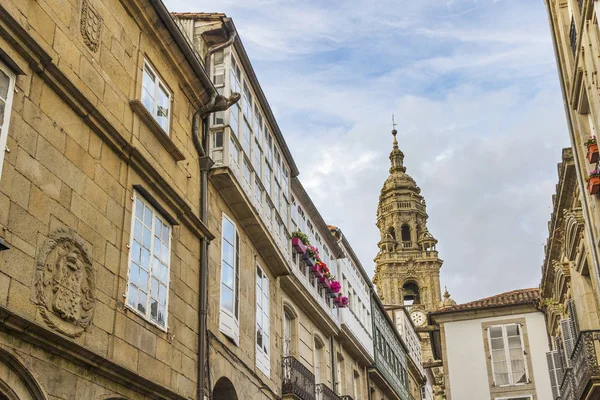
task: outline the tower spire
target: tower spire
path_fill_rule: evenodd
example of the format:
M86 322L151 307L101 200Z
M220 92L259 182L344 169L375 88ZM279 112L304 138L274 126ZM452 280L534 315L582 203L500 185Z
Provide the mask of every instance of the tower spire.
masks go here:
M393 149L390 155L391 166L390 170L390 174L397 172L405 172L406 168L403 165L404 156L403 152L399 148L397 138L397 131L395 128L397 124L395 122L394 116L392 113L392 121Z

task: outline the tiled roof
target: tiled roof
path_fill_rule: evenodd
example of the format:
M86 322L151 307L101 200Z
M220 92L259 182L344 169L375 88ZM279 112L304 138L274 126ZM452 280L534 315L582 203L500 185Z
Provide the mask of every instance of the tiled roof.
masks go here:
M227 16L223 13L215 13L193 12L172 12L171 15L175 17L183 18L204 19L219 19Z
M539 288L530 288L526 289L519 289L474 301L449 307L444 308L434 313L445 313L449 312L470 310L483 309L487 308L505 306L536 303L539 299Z

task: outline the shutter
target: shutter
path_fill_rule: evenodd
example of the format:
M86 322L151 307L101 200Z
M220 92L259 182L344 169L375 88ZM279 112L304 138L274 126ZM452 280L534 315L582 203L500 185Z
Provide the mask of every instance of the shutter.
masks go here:
M269 309L269 280L261 269L257 264L256 285L256 365L259 370L263 372L266 376L270 376L270 332Z
M555 348L558 353L555 360L555 365L559 368L557 369L558 375L558 386L562 383L566 367L567 369L562 339L558 336L554 338L555 340Z
M555 400L560 396L559 392L559 388L560 382L558 382L557 367L556 361L556 357L559 351L555 350L547 353L546 354L549 371L551 386L553 398Z
M576 314L575 304L573 300L569 299L567 302L567 313L570 320L571 330L574 342L576 342L579 336L579 329L578 322Z
M571 364L570 359L573 353L574 349L574 338L572 330L572 326L571 322L569 318L560 321L561 328L562 332L562 336L564 344L564 351L566 363L567 368L571 368Z
M236 262L235 271L235 278L234 301L234 313L233 324L234 322L233 331L233 340L239 347L239 282L240 260L240 240L238 232L236 228L235 235L235 239L236 241L235 245L236 255L235 264Z

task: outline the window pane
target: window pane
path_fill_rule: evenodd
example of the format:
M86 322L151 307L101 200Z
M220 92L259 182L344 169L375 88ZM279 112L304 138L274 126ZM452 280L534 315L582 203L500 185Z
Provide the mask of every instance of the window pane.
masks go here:
M156 299L152 298L151 300L150 309L150 315L152 319L157 320L158 318L158 302Z
M134 240L132 245L131 254L131 260L139 264L141 261L141 247L140 243L135 240Z
M5 101L0 99L0 128L2 127L4 123L5 105Z
M221 287L221 306L230 311L233 312L233 290L223 285Z
M164 130L168 133L169 131L169 110L170 106L169 101L169 95L165 88L162 87L162 85L159 85L158 95L157 114L156 116L159 123Z
M137 197L135 205L136 213L136 218L138 218L140 220L144 219L143 218L143 213L144 207L142 201L138 198Z
M233 224L225 218L223 221L223 238L233 245L234 241L234 234L235 228Z
M149 207L145 206L144 209L144 223L147 227L151 227L152 225L152 211Z
M137 293L138 291L136 286L130 283L128 293L128 303L130 306L135 307L137 302Z
M139 282L139 288L142 290L147 291L148 289L148 283L149 273L143 269L140 269Z
M226 264L223 264L222 279L222 283L228 287L233 289L234 285L234 271L233 267Z
M10 78L8 76L4 71L0 70L0 99L2 100L6 100L8 96L8 90L10 82Z
M490 330L490 337L493 338L501 338L502 336L502 327L491 327Z
M150 268L150 251L145 248L142 248L141 255L141 265L144 269L149 270Z
M138 302L137 307L138 311L139 311L145 314L146 313L147 301L147 294L141 290L138 293Z
M134 226L134 238L138 239L140 242L142 239L142 223L138 220L136 220Z
M228 264L228 265L233 267L234 263L234 250L233 246L226 242L224 242L223 249L222 248L223 254L223 261Z

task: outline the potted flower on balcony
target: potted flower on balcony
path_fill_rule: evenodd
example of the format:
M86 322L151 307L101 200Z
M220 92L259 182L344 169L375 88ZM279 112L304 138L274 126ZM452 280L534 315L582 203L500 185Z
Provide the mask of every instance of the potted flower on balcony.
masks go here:
M600 190L600 170L596 169L592 171L591 170L590 174L587 179L588 185L588 190L591 195L597 195Z
M313 266L311 266L311 271L315 277L320 279L323 275L322 269L318 261L317 260Z
M327 295L331 298L336 298L341 288L341 284L336 280L334 276L330 281L330 285L327 289Z
M308 245L306 251L303 255L303 260L307 265L311 267L315 266L316 261L318 258L318 251L314 246L310 245Z
M349 302L348 297L342 295L342 293L338 293L338 295L334 300L334 304L339 308L344 308L348 307Z
M327 271L328 272L323 271L323 276L319 279L319 283L321 287L326 288L324 289L329 290L331 282L331 278L332 278L331 274Z
M599 150L596 138L595 136L591 136L584 144L587 148L588 152L587 153L587 158L590 163L595 163L598 161L599 157Z
M306 253L307 247L310 243L308 239L307 235L299 231L297 231L292 233L292 245L294 249L297 253L302 255Z

